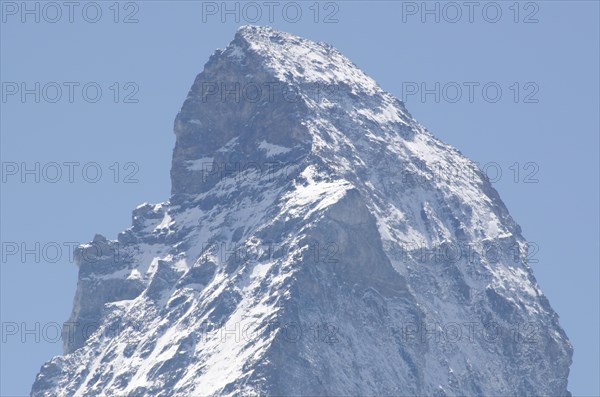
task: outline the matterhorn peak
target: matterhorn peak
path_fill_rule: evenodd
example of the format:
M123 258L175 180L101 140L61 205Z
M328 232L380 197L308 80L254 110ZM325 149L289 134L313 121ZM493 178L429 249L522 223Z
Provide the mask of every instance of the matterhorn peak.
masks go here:
M527 264L527 243L493 186L473 162L432 135L408 114L404 106L334 48L266 27L243 26L227 48L215 52L195 80L173 126L176 138L171 171L172 196L162 204L143 204L133 211L132 226L112 240L99 237L75 250L80 273L77 288L64 355L52 359L42 367L32 388L32 396L128 395L133 396L349 395L506 396L568 395L567 382L573 348ZM100 246L90 258L88 247Z

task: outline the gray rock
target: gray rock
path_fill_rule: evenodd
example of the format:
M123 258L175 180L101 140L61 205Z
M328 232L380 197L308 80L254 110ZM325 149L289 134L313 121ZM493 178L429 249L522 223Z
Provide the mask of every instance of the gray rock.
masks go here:
M526 262L527 242L489 181L477 167L455 149L437 140L410 115L404 106L333 48L269 28L242 26L227 49L216 51L195 81L175 122L176 141L171 169L172 195L167 203L142 205L133 212L132 227L120 234L116 242L97 235L92 243L78 248L79 281L70 322L76 322L74 337L65 342L65 353L43 365L32 388L31 396L349 395L506 396L570 395L566 387L573 349ZM93 332L82 332L91 323Z

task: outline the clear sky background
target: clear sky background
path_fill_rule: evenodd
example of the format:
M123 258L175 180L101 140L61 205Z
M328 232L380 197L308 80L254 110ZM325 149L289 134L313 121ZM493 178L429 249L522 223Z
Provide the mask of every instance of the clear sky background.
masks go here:
M22 22L21 2L2 1L1 52L1 154L4 165L1 198L1 238L4 254L1 265L1 396L28 395L36 373L46 360L62 352L62 343L55 338L56 327L69 317L76 284L77 267L69 261L68 242L88 242L98 232L112 239L131 224L131 210L142 202L161 202L169 198L171 152L174 144L173 121L193 81L215 48L223 48L232 40L237 26L255 21L254 9L240 9L238 23L234 15L202 14L207 1L146 1L120 4L116 24L114 1L98 2L103 14L95 24L95 7L87 6L85 20L81 13L87 2L77 3L71 24L67 7L58 19L56 10L40 4L40 23L31 14ZM318 4L317 22L313 2L302 3L302 16L295 22L294 7L282 14L284 2L279 2L270 23L267 7L261 7L263 16L256 22L332 44L397 97L406 99L408 110L433 133L487 168L494 184L528 240L536 243L534 273L576 349L568 386L575 396L600 396L599 374L599 80L599 9L597 1L569 1L509 2L477 2L470 21L469 8L461 7L461 14L439 2L439 22L430 14L422 15L422 2L344 1ZM31 89L40 82L40 104L31 93L22 100L19 94L8 94L23 82ZM39 264L34 255L6 255L13 243L33 249L40 243ZM439 97L406 94L423 83L431 90L440 82ZM21 162L31 169L40 162L39 183L29 174L22 183ZM71 103L66 82L78 83ZM71 184L65 162L76 162ZM102 88L102 98L91 104L96 86ZM55 104L56 84L62 85L62 96ZM477 83L472 99L465 83ZM62 176L57 177L52 162L61 164ZM502 96L494 103L496 87L502 88ZM89 82L87 97L82 96L82 87ZM456 85L463 87L462 96L457 99ZM103 173L93 184L97 168ZM20 166L14 176L11 163ZM57 256L56 245L62 246L62 254ZM9 328L17 323L16 336Z

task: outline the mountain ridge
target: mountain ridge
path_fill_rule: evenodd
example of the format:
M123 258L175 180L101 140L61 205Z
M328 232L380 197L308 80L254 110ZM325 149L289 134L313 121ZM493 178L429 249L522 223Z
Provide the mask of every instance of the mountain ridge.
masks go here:
M71 322L75 337L65 338L65 354L44 364L32 388L32 395L299 395L569 395L566 384L573 349L526 262L527 242L487 177L455 149L437 140L408 113L403 105L332 47L263 27L244 26L226 49L215 52L195 81L173 125L176 137L171 173L173 195L165 204L143 204L133 211L132 226L112 241L100 236L75 251L80 273ZM464 246L472 249L467 257L450 257L446 250ZM265 85L272 88L250 98L240 90ZM83 327L91 322L98 325L93 333L84 336Z

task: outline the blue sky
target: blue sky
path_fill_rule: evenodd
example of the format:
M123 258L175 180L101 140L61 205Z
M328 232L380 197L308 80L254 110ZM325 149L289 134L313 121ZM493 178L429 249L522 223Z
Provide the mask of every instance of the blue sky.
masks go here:
M193 81L215 49L227 46L239 24L264 24L334 45L386 89L405 101L410 112L434 134L486 168L514 218L522 227L524 236L538 247L532 265L535 275L557 313L576 350L569 386L575 396L600 395L599 381L599 174L599 7L597 1L477 2L473 9L441 3L404 2L356 1L301 3L300 9L284 1L273 9L229 5L231 12L221 9L221 2L179 1L124 2L116 9L113 2L79 3L71 10L28 1L31 13L24 12L20 2L1 1L1 152L3 165L1 203L3 254L1 268L2 366L0 395L26 395L42 362L61 352L62 344L54 338L55 326L69 318L78 270L69 257L70 243L90 241L97 232L111 238L130 225L132 209L142 202L162 202L170 196L170 155L174 144L173 121ZM21 257L22 248L37 251ZM20 254L6 255L17 246ZM16 323L17 335L9 330Z

